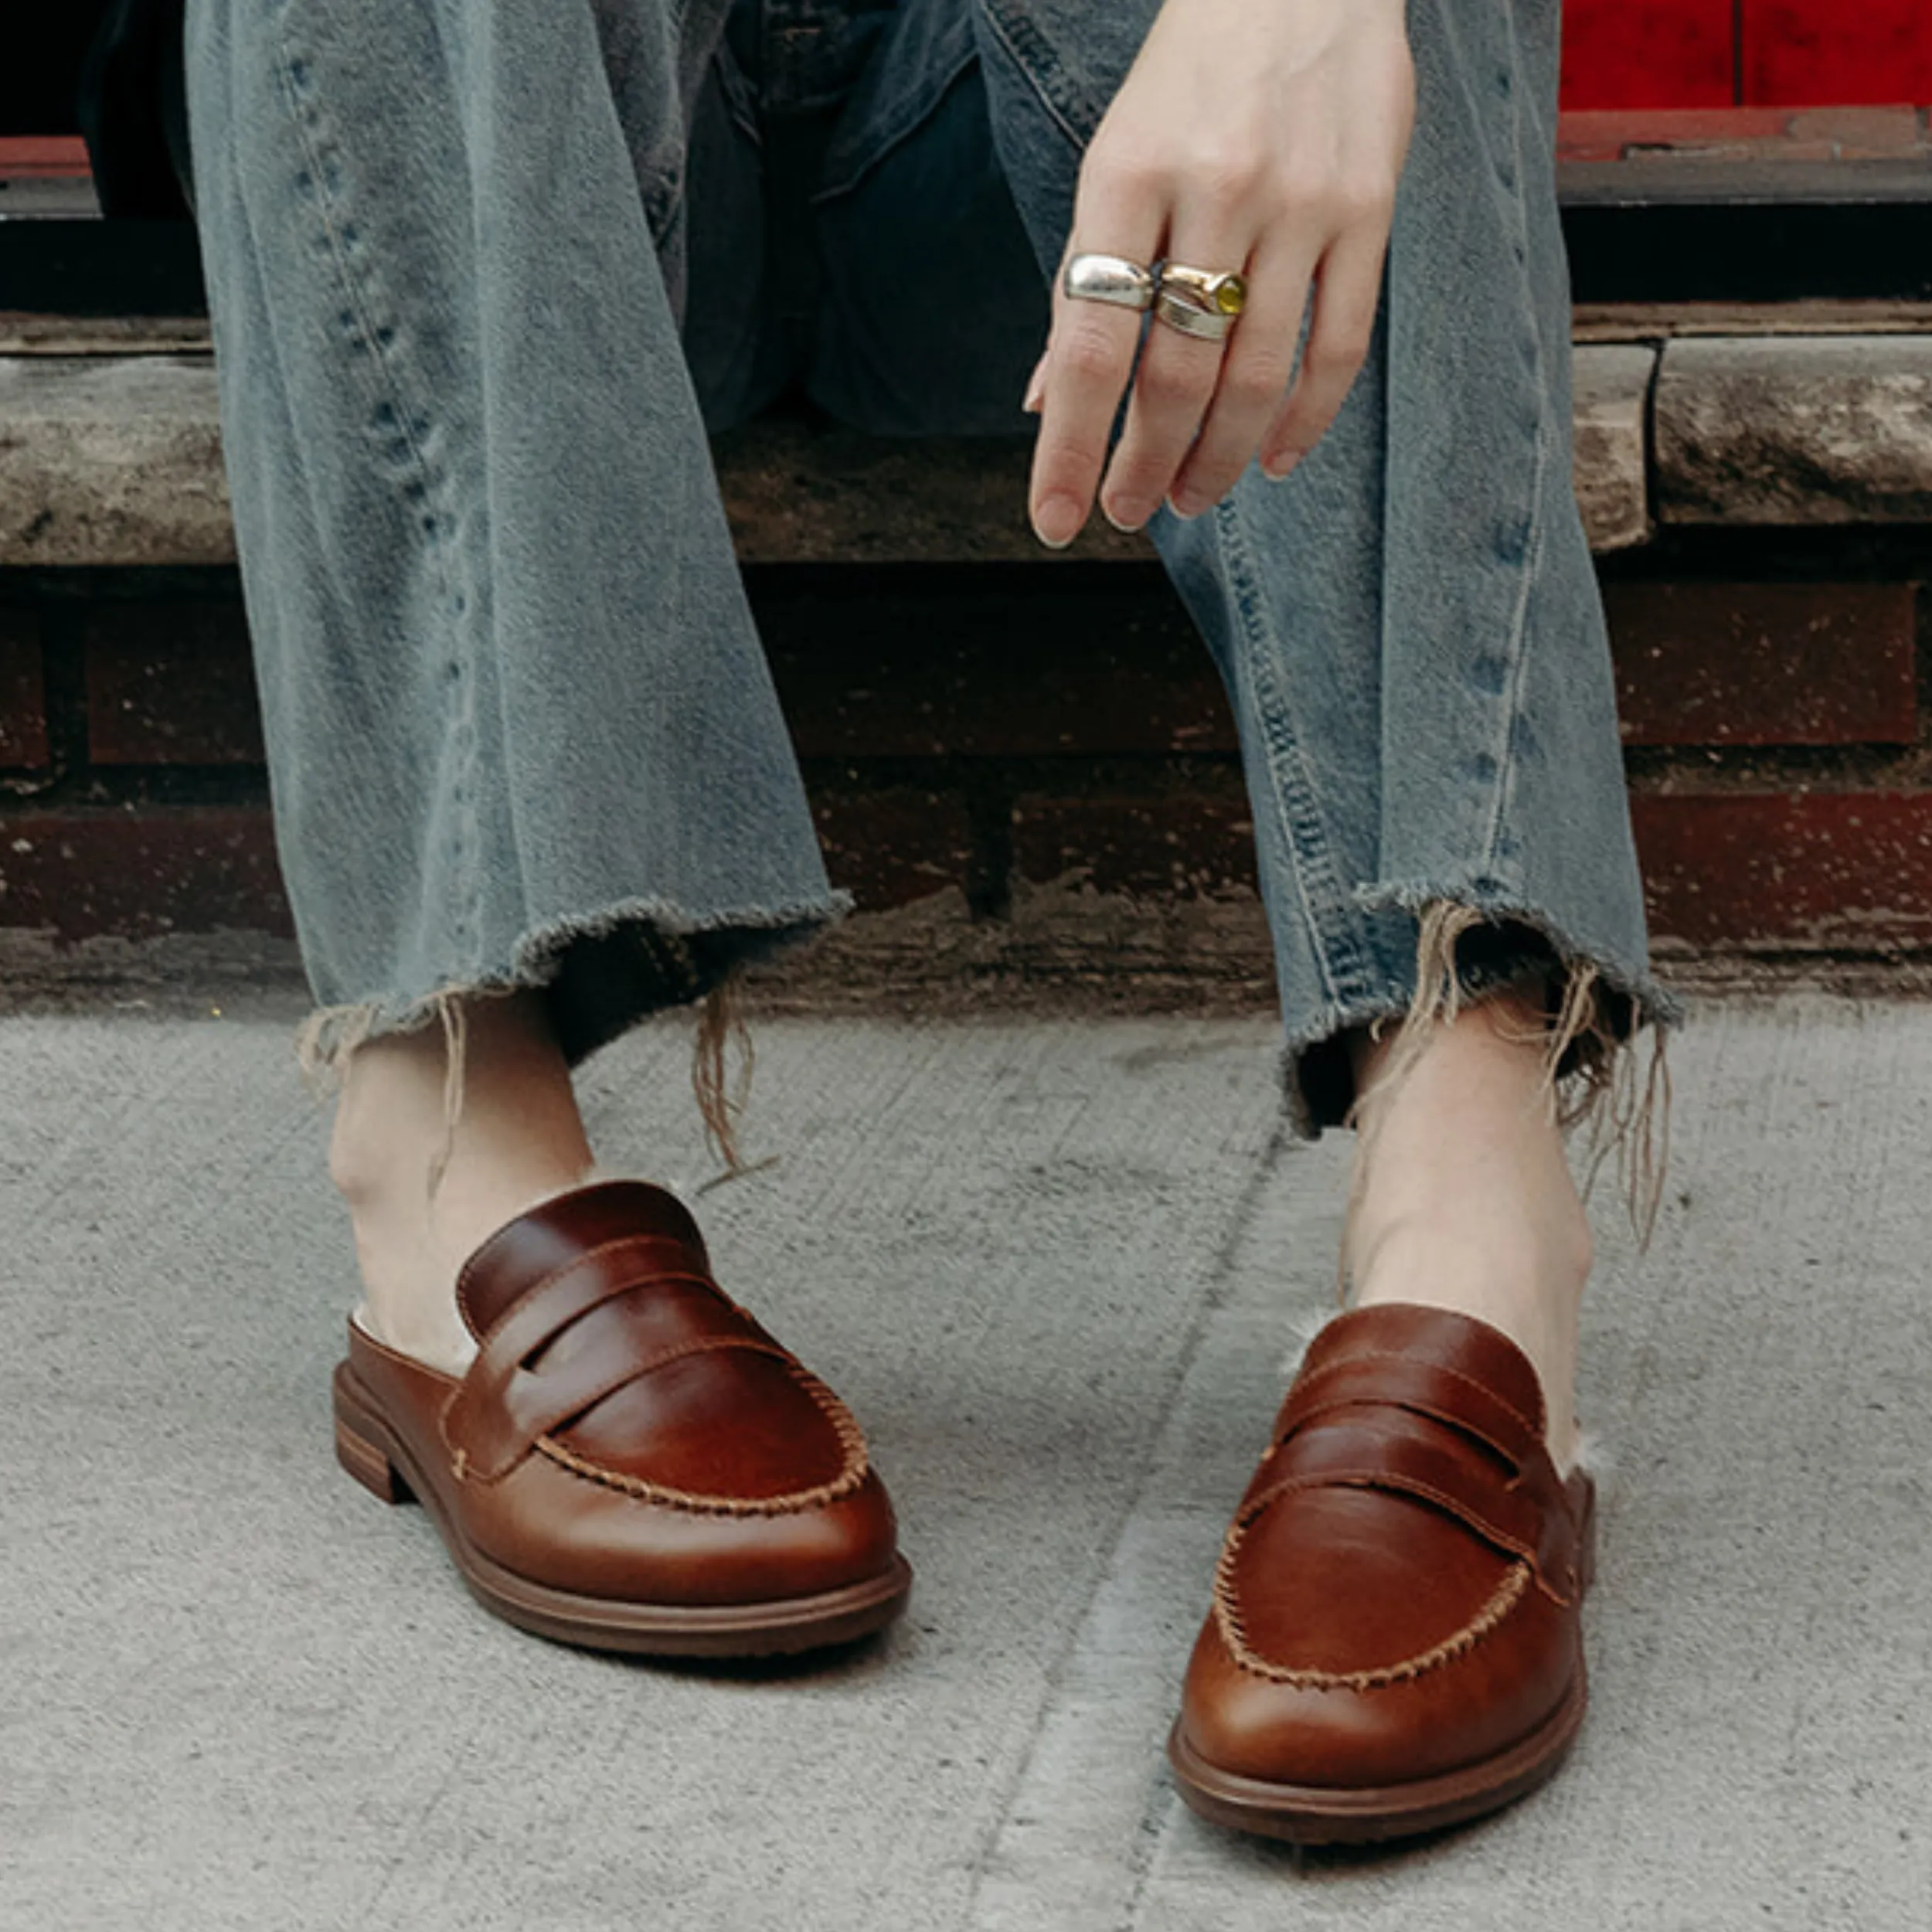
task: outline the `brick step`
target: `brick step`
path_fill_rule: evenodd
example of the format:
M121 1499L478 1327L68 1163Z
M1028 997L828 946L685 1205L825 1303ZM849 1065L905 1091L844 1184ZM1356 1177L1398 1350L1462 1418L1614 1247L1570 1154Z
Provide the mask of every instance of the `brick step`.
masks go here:
M1144 569L1122 577L1085 573L1056 584L1023 570L947 577L943 591L900 571L891 586L832 572L818 588L788 587L777 573L757 579L769 652L799 754L808 759L967 760L1231 755L1237 747L1220 684L1186 617L1158 576ZM1913 747L1919 742L1917 587L1906 583L1747 583L1624 580L1607 583L1624 741L1633 747ZM228 595L0 604L0 764L29 781L53 767L54 743L84 744L84 763L98 774L158 767L256 767L264 758L242 604ZM49 720L49 653L63 657L65 716Z
M1211 665L1156 570L1112 565L941 570L753 570L751 587L834 876L877 920L840 943L896 978L955 970L1203 979L1266 988L1249 819L1228 711ZM1932 767L1920 750L1921 593L1911 581L1692 581L1628 576L1606 586L1654 927L1665 948L1865 956L1932 946ZM240 604L231 572L155 583L118 575L13 579L0 611L0 752L15 797L0 808L0 925L75 940L233 930L286 934Z
M886 444L801 421L775 421L722 441L719 473L833 869L869 914L839 937L834 971L857 986L947 975L1234 985L1261 997L1268 979L1245 803L1227 710L1206 660L1142 543L1099 527L1064 560L1042 560L1020 517L1025 450L998 444ZM1932 315L1905 305L1811 304L1757 310L1596 308L1579 313L1578 488L1607 583L1634 791L1657 933L1668 949L1875 957L1932 945L1927 739L1920 585L1932 572ZM0 928L75 940L224 930L284 933L207 359L187 328L0 321Z

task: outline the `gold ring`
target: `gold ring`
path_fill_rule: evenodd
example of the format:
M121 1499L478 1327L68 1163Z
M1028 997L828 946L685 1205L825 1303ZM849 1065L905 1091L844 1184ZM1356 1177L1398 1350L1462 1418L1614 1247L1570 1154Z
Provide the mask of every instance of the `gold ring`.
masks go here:
M1240 273L1210 271L1170 262L1161 265L1158 284L1163 291L1172 287L1194 298L1198 307L1232 319L1238 316L1244 308L1247 291L1244 277Z

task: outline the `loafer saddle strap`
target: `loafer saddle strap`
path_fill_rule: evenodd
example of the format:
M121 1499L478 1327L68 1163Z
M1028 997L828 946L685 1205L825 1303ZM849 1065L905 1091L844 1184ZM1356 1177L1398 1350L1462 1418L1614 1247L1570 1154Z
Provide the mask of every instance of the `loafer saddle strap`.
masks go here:
M1354 1353L1302 1374L1291 1389L1277 1417L1274 1440L1277 1447L1314 1418L1337 1410L1367 1403L1402 1407L1464 1430L1488 1444L1517 1469L1525 1468L1545 1451L1541 1418L1528 1417L1482 1383L1439 1362L1398 1353Z
M1529 1563L1540 1587L1556 1602L1567 1604L1578 1592L1575 1526L1546 1457L1541 1471L1512 1481L1503 1478L1481 1451L1440 1423L1401 1407L1362 1407L1352 1414L1326 1416L1318 1427L1304 1428L1267 1456L1236 1518L1237 1529L1252 1522L1270 1506L1294 1492L1331 1488L1377 1489L1418 1499L1451 1515L1500 1552Z
M543 1437L583 1414L612 1393L672 1362L723 1349L766 1354L791 1364L794 1358L692 1264L684 1245L657 1236L633 1236L587 1250L517 1297L482 1339L478 1355L444 1411L441 1432L458 1471L464 1478L499 1481L525 1459Z

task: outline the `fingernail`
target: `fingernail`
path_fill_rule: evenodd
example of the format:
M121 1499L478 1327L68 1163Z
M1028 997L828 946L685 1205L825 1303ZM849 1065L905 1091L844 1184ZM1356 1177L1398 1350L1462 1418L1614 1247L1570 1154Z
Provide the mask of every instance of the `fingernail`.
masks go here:
M1048 548L1056 550L1066 548L1077 535L1084 517L1081 505L1069 495L1057 493L1045 498L1033 510L1032 525L1038 539Z
M1036 366L1029 381L1022 406L1023 413L1033 415L1039 413L1043 403L1045 359Z
M1100 506L1104 517L1114 529L1123 534L1131 535L1139 534L1145 522L1145 517L1138 522L1124 520L1118 515L1103 501Z
M1288 451L1272 456L1264 461L1262 466L1265 475L1271 481L1279 481L1285 479L1300 463L1304 452Z
M1182 522L1192 522L1202 514L1209 505L1190 496L1178 495L1168 498L1167 507L1172 514Z

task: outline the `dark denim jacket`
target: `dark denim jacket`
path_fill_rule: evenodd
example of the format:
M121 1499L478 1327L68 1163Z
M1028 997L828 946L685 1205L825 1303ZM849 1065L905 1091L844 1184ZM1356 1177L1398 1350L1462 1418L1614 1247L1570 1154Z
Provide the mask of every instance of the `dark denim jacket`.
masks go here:
M183 0L111 0L83 70L77 103L80 124L87 143L96 187L105 215L155 219L185 218L189 214L190 171L183 68Z

